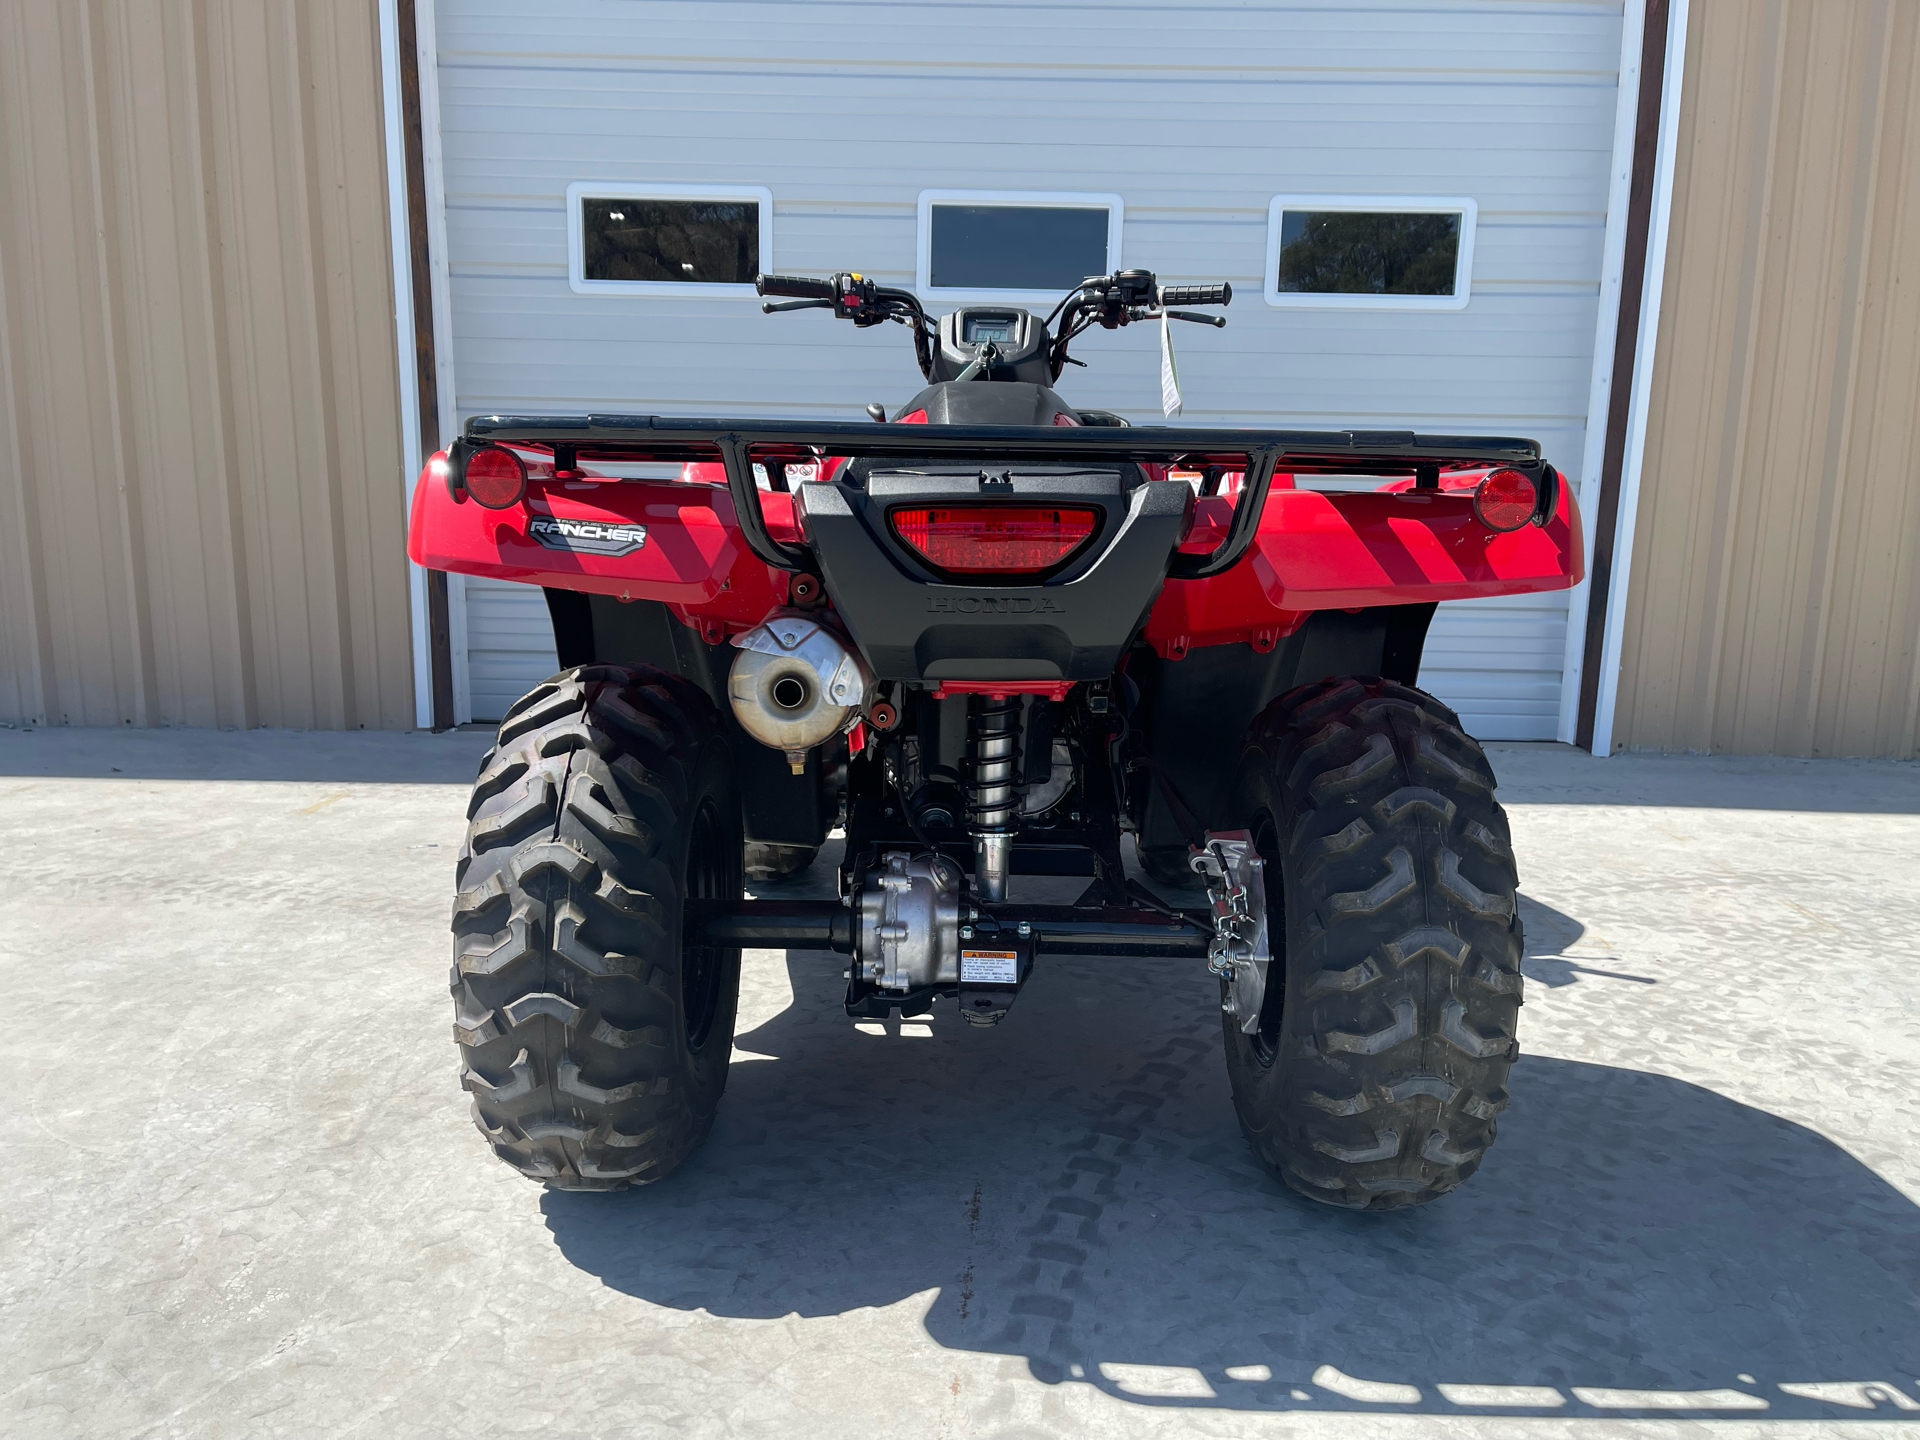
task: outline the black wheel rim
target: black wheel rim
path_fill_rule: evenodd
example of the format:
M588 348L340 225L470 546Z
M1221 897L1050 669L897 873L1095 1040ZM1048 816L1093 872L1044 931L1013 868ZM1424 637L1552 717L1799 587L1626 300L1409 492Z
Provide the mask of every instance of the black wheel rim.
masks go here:
M1245 1037L1258 1065L1271 1068L1278 1056L1285 1004L1286 976L1286 924L1282 864L1277 826L1271 813L1262 812L1253 830L1254 847L1264 861L1263 882L1271 959L1258 1029Z
M681 992L683 1015L689 1050L699 1050L711 1034L720 1006L727 952L711 946L683 946L681 969ZM724 832L717 809L711 800L704 802L695 814L691 831L683 900L692 901L730 898L729 869L724 842Z

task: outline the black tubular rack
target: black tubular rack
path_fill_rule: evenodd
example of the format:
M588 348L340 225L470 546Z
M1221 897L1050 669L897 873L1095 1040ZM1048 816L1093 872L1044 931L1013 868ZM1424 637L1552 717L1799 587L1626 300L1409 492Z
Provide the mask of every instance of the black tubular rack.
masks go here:
M1417 475L1424 487L1437 471L1509 466L1532 477L1546 496L1555 478L1536 441L1511 437L1421 435L1408 431L1364 430L1313 431L1175 426L1000 427L832 421L741 420L590 413L578 416L475 416L451 449L457 482L473 449L489 444L565 449L573 462L723 462L738 523L753 553L775 568L798 572L815 568L805 548L775 540L766 527L753 470L755 462L797 463L821 457L976 457L989 462L1155 462L1240 469L1245 477L1227 538L1211 554L1176 554L1170 573L1176 579L1200 579L1221 573L1240 560L1252 541L1273 473Z

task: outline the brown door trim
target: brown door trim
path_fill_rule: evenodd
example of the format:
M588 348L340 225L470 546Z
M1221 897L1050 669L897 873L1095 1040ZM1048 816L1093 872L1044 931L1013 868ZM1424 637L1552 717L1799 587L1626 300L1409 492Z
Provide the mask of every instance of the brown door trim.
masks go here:
M1595 515L1575 743L1591 752L1594 738L1607 610L1615 555L1632 385L1644 295L1669 23L1669 0L1646 0L1625 243L1599 495Z
M404 148L420 453L428 457L441 448L436 348L430 270L415 0L397 0L398 54ZM436 732L452 728L455 722L448 585L445 571L426 571L432 728Z

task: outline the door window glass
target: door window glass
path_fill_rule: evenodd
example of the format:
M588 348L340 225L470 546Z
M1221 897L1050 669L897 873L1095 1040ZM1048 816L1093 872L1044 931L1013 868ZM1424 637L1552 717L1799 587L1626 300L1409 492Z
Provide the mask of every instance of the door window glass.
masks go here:
M586 197L581 200L584 244L583 278L604 281L751 284L758 269L759 217L757 204L722 201Z
M755 274L772 271L771 196L763 188L706 189L684 186L578 182L568 188L569 270L573 290L585 292L752 294Z
M1278 197L1270 209L1266 296L1270 304L1328 308L1463 308L1469 299L1474 208L1472 201L1395 200L1340 197Z
M1121 208L1118 196L1037 194L1014 192L927 192L921 196L918 289L930 299L1053 299L1088 277L1107 274L1118 267Z

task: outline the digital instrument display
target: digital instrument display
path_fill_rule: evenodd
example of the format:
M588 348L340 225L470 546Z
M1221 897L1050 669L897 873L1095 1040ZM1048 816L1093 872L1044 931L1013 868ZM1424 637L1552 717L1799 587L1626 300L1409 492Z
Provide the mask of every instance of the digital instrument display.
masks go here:
M1006 342L1013 340L1017 322L1014 316L968 316L964 322L962 339L965 343Z

